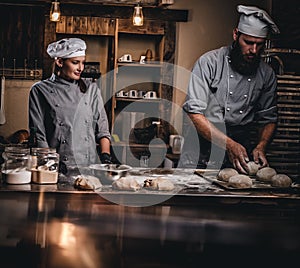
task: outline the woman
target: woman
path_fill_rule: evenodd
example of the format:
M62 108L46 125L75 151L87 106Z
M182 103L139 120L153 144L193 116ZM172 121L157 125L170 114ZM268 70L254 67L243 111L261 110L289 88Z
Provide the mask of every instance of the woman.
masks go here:
M109 132L107 116L105 110L100 90L95 83L81 78L81 74L84 68L86 45L84 41L78 38L67 38L52 43L48 45L47 52L50 57L54 59L54 70L52 76L46 80L40 81L34 84L31 89L29 99L29 125L30 129L35 128L36 132L37 146L56 148L59 154L62 165L67 167L77 165L84 166L98 162L97 145L99 145L100 159L102 163L111 163L110 150L110 143L111 137Z

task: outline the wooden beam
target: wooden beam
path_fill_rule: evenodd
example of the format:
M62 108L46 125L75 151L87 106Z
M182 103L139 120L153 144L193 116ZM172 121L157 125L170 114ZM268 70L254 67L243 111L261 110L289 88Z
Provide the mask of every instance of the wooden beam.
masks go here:
M99 17L122 18L131 18L133 13L133 8L130 6L99 5L90 5L84 4L86 5L70 4L61 4L61 8L63 15L70 16L74 15L79 16L92 16ZM143 10L145 20L149 19L150 20L162 20L166 21L187 22L188 20L188 10L164 9L153 7L144 7Z
M127 19L132 17L133 9L133 5L116 5L118 4L105 5L100 3L81 1L81 3L77 3L77 1L66 3L66 1L60 2L61 11L63 16L86 16L97 17L118 18ZM144 6L143 11L145 20L158 20L180 22L188 22L188 10L167 9L155 6ZM37 5L45 7L46 12L49 12L51 7L50 2L52 1L32 0L25 1L11 0L4 0L0 5L11 5L9 4L18 5Z

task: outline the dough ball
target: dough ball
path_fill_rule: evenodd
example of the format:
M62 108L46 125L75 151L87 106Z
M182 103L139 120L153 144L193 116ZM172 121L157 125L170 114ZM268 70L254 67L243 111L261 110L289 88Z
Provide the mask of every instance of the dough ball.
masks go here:
M112 183L112 188L118 190L132 191L136 191L140 189L141 188L138 182L133 178L129 176L125 177L122 177L116 180Z
M256 174L256 178L260 181L265 182L270 182L272 177L277 174L276 170L272 168L268 167L264 167L264 168L259 169Z
M271 179L271 185L275 187L290 187L292 183L292 181L290 177L284 174L278 174L274 175Z
M238 171L232 168L225 168L221 170L220 170L217 176L218 179L222 181L228 182L229 178L235 175L238 175Z
M144 182L144 188L146 188L152 190L170 191L174 190L175 186L174 185L170 180L163 177L159 177L155 179L146 179Z
M98 178L94 177L95 176L85 175L81 175L77 176L74 183L74 187L79 189L86 190L96 190L101 188L102 186L102 185Z
M229 186L236 188L248 188L252 187L252 181L250 177L246 175L238 174L240 175L235 175L229 178L228 185Z
M256 175L256 174L258 171L260 167L260 165L255 163L254 161L251 161L247 163L247 173L250 175Z

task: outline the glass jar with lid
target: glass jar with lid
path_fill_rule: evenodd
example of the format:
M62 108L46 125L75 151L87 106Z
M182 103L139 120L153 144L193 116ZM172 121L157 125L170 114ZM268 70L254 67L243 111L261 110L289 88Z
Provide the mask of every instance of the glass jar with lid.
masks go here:
M29 165L29 160L30 156L29 153L29 149L23 146L6 146L2 155L4 160L1 171L2 171L2 177L4 181L9 184L25 184L31 182L31 173Z
M55 148L31 148L30 164L32 173L32 182L42 184L52 183L56 183L58 179L59 159L59 154L57 153Z

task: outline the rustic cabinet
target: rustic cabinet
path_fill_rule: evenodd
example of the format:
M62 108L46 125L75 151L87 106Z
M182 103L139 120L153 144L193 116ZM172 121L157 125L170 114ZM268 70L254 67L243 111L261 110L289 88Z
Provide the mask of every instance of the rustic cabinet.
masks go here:
M63 16L61 20L55 27L55 40L59 38L76 36L84 39L87 43L87 61L101 61L101 80L106 110L108 115L112 137L112 148L117 161L138 166L140 155L155 154L150 163L154 166L159 166L164 160L157 156L165 154L167 149L167 140L169 135L170 109L164 100L172 101L172 88L170 80L165 86L165 78L169 79L173 76L171 68L165 69L165 63L173 63L175 47L175 33L169 33L176 28L167 22L147 20L142 27L133 27L131 19L117 19L81 16ZM97 44L101 43L98 55L91 55L91 44ZM156 140L149 149L149 140Z
M68 16L62 16L60 21L56 25L56 33L78 34L95 35L114 35L115 31L115 20L110 18L90 17Z
M133 165L139 165L139 160L142 155L151 155L149 164L153 166L159 166L163 161L163 156L166 150L166 134L168 126L163 123L170 121L166 113L166 108L164 104L163 85L163 79L165 70L164 65L167 60L165 57L167 39L164 22L148 21L141 27L136 27L132 26L132 21L127 19L118 19L116 22L114 67L111 117L113 141L112 145L117 159L121 162ZM148 144L151 139L151 145Z

